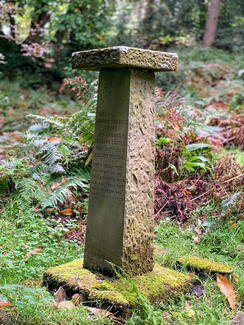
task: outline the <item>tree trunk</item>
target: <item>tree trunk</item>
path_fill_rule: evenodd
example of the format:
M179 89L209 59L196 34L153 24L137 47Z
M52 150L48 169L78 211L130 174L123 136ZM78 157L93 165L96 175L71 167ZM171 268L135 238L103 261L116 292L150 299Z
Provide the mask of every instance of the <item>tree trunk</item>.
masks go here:
M205 27L203 40L202 43L202 47L211 47L215 40L217 27L218 20L219 14L220 4L220 0L210 0L209 6L208 8L207 19Z

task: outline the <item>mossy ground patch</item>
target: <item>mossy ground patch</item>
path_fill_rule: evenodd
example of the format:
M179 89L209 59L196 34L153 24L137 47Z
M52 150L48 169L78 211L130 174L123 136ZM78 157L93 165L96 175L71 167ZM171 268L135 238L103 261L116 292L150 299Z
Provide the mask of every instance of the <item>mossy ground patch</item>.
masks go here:
M212 273L216 273L229 274L233 272L232 268L226 265L219 263L213 261L205 258L203 258L196 256L185 256L178 259L177 260L178 263L192 269L209 272Z
M95 301L102 305L109 305L119 309L130 308L137 303L137 298L135 290L133 290L133 285L134 283L147 299L152 302L158 302L163 299L165 299L170 295L171 297L176 296L181 292L187 290L189 286L190 278L184 274L161 266L159 264L155 264L153 271L142 275L133 277L131 281L124 278L111 278L105 277L97 273L92 272L83 268L83 260L79 259L68 263L51 268L44 272L44 283L51 291L56 290L59 286L63 286L68 293L82 293L85 297L86 301Z

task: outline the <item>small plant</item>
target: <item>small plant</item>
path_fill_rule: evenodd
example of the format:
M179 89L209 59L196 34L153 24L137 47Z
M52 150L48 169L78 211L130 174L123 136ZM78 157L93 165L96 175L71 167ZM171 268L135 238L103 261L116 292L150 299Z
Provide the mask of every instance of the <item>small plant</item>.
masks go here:
M185 174L190 174L195 172L199 170L203 170L204 172L211 171L212 156L211 147L209 144L203 143L193 143L195 144L190 144L185 146L182 151L182 173Z
M89 317L87 311L83 305L70 309L66 308L60 309L56 309L54 298L43 288L27 287L23 285L9 284L11 285L4 285L0 286L0 292L14 305L8 314L8 320L3 324L30 325L42 324L49 325L55 325L59 324L68 325L93 325L112 324L108 318L97 317L93 319Z
M156 140L156 144L159 148L163 149L164 145L172 141L170 140L172 139L161 137L160 137Z
M127 279L132 287L132 292L136 295L137 301L137 306L134 310L132 316L128 322L127 324L130 325L162 325L162 315L160 311L158 310L146 299L133 280L129 280Z

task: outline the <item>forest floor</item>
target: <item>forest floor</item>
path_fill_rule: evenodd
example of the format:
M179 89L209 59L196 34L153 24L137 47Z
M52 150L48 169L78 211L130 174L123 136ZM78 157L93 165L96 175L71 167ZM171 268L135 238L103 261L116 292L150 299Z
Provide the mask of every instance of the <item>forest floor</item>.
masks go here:
M226 325L243 309L244 293L244 202L243 198L244 170L244 107L242 58L240 54L229 54L221 50L192 49L176 49L183 62L178 75L166 73L158 77L156 90L158 111L156 149L156 178L155 199L156 243L163 247L164 253L158 260L162 265L177 269L176 261L180 256L192 255L207 258L233 267L233 273L225 278L225 293L233 286L236 303L231 305L219 287L215 274L193 272L184 267L179 270L192 277L192 284L188 294L183 293L176 299L169 299L154 307L144 300L139 304L126 324L163 324ZM0 115L0 214L0 324L31 324L59 325L124 323L125 321L99 309L88 309L83 305L73 308L57 309L54 298L41 286L42 272L50 267L82 257L89 191L89 178L91 155L91 135L94 125L94 103L84 104L81 99L84 90L77 87L78 78L66 82L80 98L75 100L72 94L59 94L44 87L35 89L23 86L21 81L0 81L1 98ZM50 117L36 117L26 118L27 113ZM179 85L178 90L168 88L168 84ZM78 130L77 122L85 126ZM80 113L75 113L80 106Z

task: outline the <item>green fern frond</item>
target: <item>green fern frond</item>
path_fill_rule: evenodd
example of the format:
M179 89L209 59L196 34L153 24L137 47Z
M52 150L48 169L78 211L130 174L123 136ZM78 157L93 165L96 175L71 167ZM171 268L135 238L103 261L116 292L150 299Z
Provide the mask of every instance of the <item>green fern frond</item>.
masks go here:
M67 181L63 184L59 185L57 189L46 197L40 204L41 204L42 209L44 209L48 207L55 207L60 203L64 203L69 195L72 193L72 190L78 190L76 189L80 188L83 190L87 190L89 186L88 183L90 176L88 169L83 169L78 172L78 173L74 175L69 177Z
M62 157L60 153L56 144L51 142L47 142L43 144L38 153L43 158L43 162L49 165L52 165L58 162Z
M21 199L25 204L30 205L34 202L38 202L44 199L45 195L45 191L40 188L37 184L35 180L31 178L23 178L23 179L17 182L16 183L16 188L18 191Z
M36 119L38 121L43 124L50 125L54 125L60 128L64 127L65 126L64 123L61 122L59 118L57 118L49 116L43 116L32 114L28 114L27 117L30 118Z
M235 206L236 203L243 193L241 192L237 192L231 195L226 199L221 202L221 206L222 212L227 211L225 210L230 209Z

